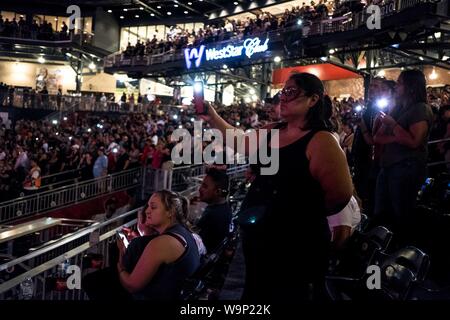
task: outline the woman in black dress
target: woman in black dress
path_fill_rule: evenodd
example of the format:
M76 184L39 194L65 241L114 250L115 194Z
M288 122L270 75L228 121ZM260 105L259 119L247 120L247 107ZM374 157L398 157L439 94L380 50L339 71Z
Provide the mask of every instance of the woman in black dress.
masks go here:
M275 175L263 175L259 171L243 204L242 215L258 216L247 223L243 222L241 226L243 246L246 265L246 281L243 299L262 301L319 299L323 297L323 285L328 263L330 235L326 217L338 212L346 206L352 196L352 183L345 156L337 141L326 129L323 112L324 106L324 88L322 83L316 76L306 73L297 73L290 77L281 93L281 118L285 121L268 125L264 129L278 129L278 140L274 134L266 143L272 148L277 148L279 152L279 169ZM226 129L235 129L218 116L213 108L208 108L208 115L202 117L225 135ZM246 143L245 148L247 155L257 151L257 146ZM262 137L257 131L258 139ZM246 141L238 138L237 141Z

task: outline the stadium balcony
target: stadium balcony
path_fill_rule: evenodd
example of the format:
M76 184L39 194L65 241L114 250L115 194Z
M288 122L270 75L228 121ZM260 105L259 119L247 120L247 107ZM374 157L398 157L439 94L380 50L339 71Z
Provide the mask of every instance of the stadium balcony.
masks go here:
M306 21L287 28L275 30L265 33L252 35L259 38L261 43L268 39L268 49L262 53L254 55L251 60L246 58L238 57L234 59L207 59L212 61L200 63L197 67L186 70L186 60L192 60L193 56L185 57L187 49L199 49L190 47L177 51L161 51L157 54L149 55L138 55L130 56L120 52L106 57L104 61L104 70L108 73L126 73L132 76L176 76L182 70L200 72L220 69L226 61L227 67L243 67L254 64L271 62L274 56L278 55L293 60L297 58L313 58L326 57L330 49L339 48L339 52L348 53L385 47L413 40L419 35L425 38L441 27L445 17L437 14L444 9L440 3L425 2L418 0L397 0L380 7L381 20L379 29L368 29L368 20L372 15L364 10L357 13L316 21ZM217 42L204 41L206 49L211 48L219 50L228 46L243 46L242 35L234 35L230 40ZM206 60L203 53L200 59ZM379 43L375 47L372 43Z

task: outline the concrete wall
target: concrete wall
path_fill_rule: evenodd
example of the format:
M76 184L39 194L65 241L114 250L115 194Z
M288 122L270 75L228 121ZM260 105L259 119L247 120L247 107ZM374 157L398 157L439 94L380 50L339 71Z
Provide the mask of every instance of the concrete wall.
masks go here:
M450 84L450 71L440 68L434 68L436 75L437 73L437 78L435 79L431 79L430 76L433 71L433 67L429 66L424 66L423 71L426 77L427 81L427 85L434 86L439 86L447 84ZM394 80L396 81L402 70L397 68L393 69L385 70L385 76L387 79Z
M108 93L114 93L116 89L116 79L112 75L104 73L99 73L95 75L87 75L83 76L82 89L80 90L85 91L103 92Z
M36 88L36 79L41 69L45 68L48 70L48 74L56 80L57 84L61 86L64 94L69 90L75 90L76 88L75 77L76 75L73 69L67 65L50 65L34 63L14 62L0 62L0 81L9 85L30 87L34 89ZM99 73L94 75L87 75L83 76L82 91L109 92L115 92L116 88L116 79L111 75L103 73ZM55 92L50 85L48 89L51 94Z
M32 88L36 88L36 82L37 76L44 67L48 70L48 75L52 77L62 88L64 93L68 90L75 90L75 73L71 67L67 65L49 65L36 63L14 62L0 62L0 82L3 82L9 85L30 87ZM54 91L49 93L55 93Z
M100 48L110 52L117 52L119 49L120 33L120 29L118 24L113 15L106 12L101 8L97 8L95 16L94 40L93 45Z
M342 95L349 95L355 98L359 98L364 97L364 83L362 78L356 78L354 79L350 79L334 80L324 81L325 90L330 97L338 97L338 98Z

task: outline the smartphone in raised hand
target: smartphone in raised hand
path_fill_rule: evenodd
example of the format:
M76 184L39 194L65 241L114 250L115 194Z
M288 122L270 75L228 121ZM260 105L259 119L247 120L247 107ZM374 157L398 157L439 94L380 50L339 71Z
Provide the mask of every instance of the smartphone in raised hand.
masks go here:
M117 231L118 238L119 237L120 237L126 249L128 247L129 243L128 239L125 234L121 231Z
M194 94L193 92L194 101L194 105L196 113L196 114L201 115L206 115L207 113L207 107L204 102L204 86L202 81L195 81L194 84L193 88Z

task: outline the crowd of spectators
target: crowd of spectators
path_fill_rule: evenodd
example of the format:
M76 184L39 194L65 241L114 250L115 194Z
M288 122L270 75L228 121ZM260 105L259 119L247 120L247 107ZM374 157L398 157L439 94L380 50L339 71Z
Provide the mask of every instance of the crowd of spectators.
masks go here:
M278 15L271 14L270 12L264 12L257 14L255 18L249 16L243 20L229 18L216 24L206 26L197 30L188 30L178 26L172 26L165 39L157 39L156 34L150 39L138 39L136 44L129 43L123 52L124 58L128 58L136 56L144 56L160 54L167 52L176 52L188 47L195 47L210 43L261 35L271 31L297 26L299 28L310 25L315 22L330 18L341 17L350 13L359 13L369 4L384 5L394 0L356 1L345 1L341 2L326 0L321 0L316 4L313 0L310 5L304 3L300 6L293 7Z
M81 179L87 179L135 167L141 164L147 164L156 169L162 168L169 169L173 167L170 155L176 141L171 141L170 136L176 128L187 128L192 134L195 115L191 110L183 110L176 108L169 108L162 114L155 108L147 108L145 113L137 113L118 116L84 117L75 113L59 122L21 120L13 124L0 122L0 188L3 200L17 196L30 172L32 159L36 161L42 176L58 173L67 170L79 169ZM355 153L352 149L354 136L364 110L365 100L349 97L344 99L332 98L333 108L331 119L331 126L347 156L349 165L354 166ZM217 112L230 123L244 130L261 127L272 121L271 111L261 102L255 103L252 109L245 102L229 106L215 105ZM428 88L428 97L435 116L435 120L430 136L432 140L443 138L449 135L447 127L450 86L440 89ZM445 159L445 144L438 144L430 148L430 162L439 161ZM101 152L106 156L106 170L94 170L95 164ZM130 101L125 94L124 103L129 107ZM145 97L141 96L136 101L139 106ZM223 150L216 150L219 157Z
M23 16L20 16L18 21L15 17L11 21L7 18L3 19L3 18L0 14L0 36L6 37L17 38L24 38L36 40L61 40L68 39L69 34L68 31L68 27L66 23L62 22L61 30L59 32L55 31L52 23L44 20L42 23L38 23L36 20L30 21L25 20Z
M328 1L320 0L317 4L313 1L310 6L303 2L302 6L293 7L289 10L287 8L284 13L279 15L274 15L268 12L263 12L259 14L254 18L248 17L244 20L237 19L226 19L219 24L208 25L196 31L183 29L179 26L173 26L167 34L166 39L157 39L155 34L152 39L143 40L145 39L138 40L136 44L127 43L129 44L123 53L125 58L135 56L139 56L159 54L165 52L174 52L190 46L195 47L204 44L236 38L241 38L263 34L274 30L286 28L298 25L299 20L302 21L301 25L307 25L313 22L322 20L328 17L341 16L349 12L359 12L364 8L364 4L360 1L344 2L336 6L335 1Z

